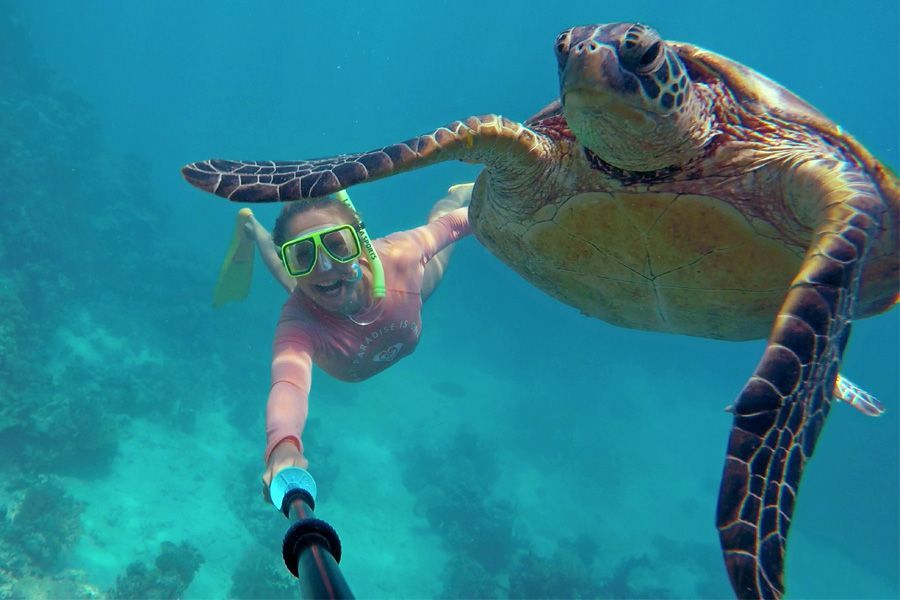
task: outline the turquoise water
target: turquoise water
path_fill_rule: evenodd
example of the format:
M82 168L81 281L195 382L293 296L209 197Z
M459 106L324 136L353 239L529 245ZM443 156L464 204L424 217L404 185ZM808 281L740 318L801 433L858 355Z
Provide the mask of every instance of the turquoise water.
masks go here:
M259 265L250 298L216 311L208 303L237 207L188 187L177 172L181 164L210 157L296 159L362 150L397 141L468 115L495 112L522 120L554 98L557 88L552 42L559 31L576 24L640 19L671 39L688 41L737 59L791 88L846 128L893 169L900 165L897 2L816 3L622 2L383 2L209 2L87 3L2 1L0 15L0 158L6 216L0 228L0 598L167 594L190 598L279 596L293 593L277 558L285 522L263 504L259 491L271 335L284 294ZM762 342L727 343L619 329L582 316L530 287L470 238L459 245L446 280L425 309L423 338L415 355L371 381L349 386L316 372L306 444L321 491L319 510L342 534L346 577L360 597L508 596L721 597L729 595L714 525L715 499L731 417L721 409L732 401L760 357ZM875 420L836 405L805 474L788 546L788 594L795 598L900 597L900 441L900 315L895 311L855 324L842 371L883 400L889 412ZM375 236L417 225L448 186L475 177L477 168L449 163L354 189L353 196ZM270 226L278 208L265 206L256 213Z

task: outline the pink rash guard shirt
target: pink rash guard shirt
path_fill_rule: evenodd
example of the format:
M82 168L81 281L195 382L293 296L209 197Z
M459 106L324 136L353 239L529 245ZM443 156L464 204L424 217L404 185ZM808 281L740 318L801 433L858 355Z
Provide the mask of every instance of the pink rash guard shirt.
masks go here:
M428 224L408 231L398 232L373 242L383 265L386 287L381 315L369 325L358 325L345 316L326 311L307 298L296 288L283 306L273 343L272 382L267 404L266 421L267 445L265 455L266 462L277 444L287 439L294 441L302 453L301 435L306 421L313 363L337 379L352 382L362 381L382 371L414 351L421 333L422 285L425 265L441 250L470 233L467 208L459 208Z

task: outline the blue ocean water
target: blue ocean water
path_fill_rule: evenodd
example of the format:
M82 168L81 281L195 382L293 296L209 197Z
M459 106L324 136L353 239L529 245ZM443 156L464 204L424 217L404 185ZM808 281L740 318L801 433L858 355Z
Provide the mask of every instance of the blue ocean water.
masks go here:
M262 503L259 491L271 335L284 294L259 265L249 299L214 311L208 304L237 207L188 187L177 170L185 163L206 158L299 159L379 147L470 115L496 112L521 121L548 103L558 91L552 41L571 25L624 20L647 22L667 38L688 41L734 58L787 86L843 126L895 171L900 163L897 3L569 2L230 2L75 3L0 1L0 145L7 218L0 229L0 597L144 596L161 589L190 598L290 596L292 588L277 562L284 521ZM319 512L343 535L345 573L359 597L507 596L722 597L730 594L714 525L715 501L731 417L721 409L735 398L759 358L763 342L728 343L620 329L582 315L536 291L470 238L459 244L446 280L425 309L423 337L417 353L373 380L350 386L315 373L307 448L322 493ZM889 412L876 420L835 405L805 474L788 545L787 588L796 598L900 597L900 318L896 310L855 324L842 371L886 403ZM375 236L418 225L449 185L475 178L478 168L449 163L356 188L352 195ZM255 212L270 227L278 208L264 205Z

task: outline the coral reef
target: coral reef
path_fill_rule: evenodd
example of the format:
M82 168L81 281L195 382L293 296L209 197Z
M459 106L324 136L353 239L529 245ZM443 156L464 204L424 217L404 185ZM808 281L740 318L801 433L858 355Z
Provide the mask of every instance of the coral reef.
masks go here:
M124 176L123 164L135 165L135 157L113 158L101 148L99 123L90 108L33 59L23 28L17 25L14 4L0 14L0 88L0 168L20 173L4 186L5 218L0 221L0 380L0 462L8 494L22 494L21 503L9 503L0 520L0 596L91 597L91 586L77 577L54 571L61 556L79 537L81 504L69 497L59 483L41 474L52 473L88 478L104 474L116 456L119 440L119 420L131 406L146 406L187 423L192 409L174 386L152 385L167 380L162 368L149 370L133 353L148 341L164 348L161 363L182 364L164 355L202 356L193 345L203 335L172 339L158 324L170 318L169 327L197 328L196 319L170 298L172 291L151 282L168 281L173 289L185 289L198 275L184 266L190 261L160 257L149 262L133 240L137 232L145 239L162 240L165 222L149 180L141 180L143 168ZM125 597L146 597L152 593L180 595L200 563L188 548L165 547L155 569L134 566L117 590ZM201 369L196 363L183 365L205 384L216 375L206 362ZM96 344L101 337L128 340L124 347ZM64 345L63 333L80 342L78 347ZM26 481L18 492L11 488L11 481ZM48 246L48 240L57 240L59 247ZM122 306L136 307L125 315ZM21 165L41 165L22 170Z
M29 337L26 330L28 326L27 318L27 311L17 294L17 286L11 278L0 277L0 380L5 382L4 388L11 388L26 382L17 381L17 375L23 371L23 361L24 348L28 343ZM27 374L29 369L24 369Z
M653 577L647 577L659 564L644 556L625 558L616 563L600 560L598 546L592 534L582 533L571 538L560 538L549 557L536 551L525 537L516 534L525 524L519 522L513 505L497 498L494 487L501 473L492 445L471 431L461 430L442 444L431 446L418 444L408 447L401 455L404 483L416 498L416 509L441 537L450 557L445 568L442 596L454 598L666 598L670 592L653 585Z
M460 431L440 448L416 444L406 448L401 458L404 467L403 478L405 486L416 495L416 509L441 536L445 546L453 557L447 569L444 594L454 597L469 597L474 594L481 596L487 594L490 580L505 571L511 564L521 545L514 532L512 507L506 502L492 497L492 487L500 472L492 446L471 431Z
M552 556L548 558L538 556L531 552L522 555L509 577L509 588L506 595L511 598L618 598L641 599L663 599L671 596L667 590L642 582L642 571L653 570L654 564L645 556L629 557L616 564L611 576L598 583L594 571L595 551L584 552L576 542L566 541L559 543Z
M655 557L665 557L670 565L674 565L691 574L696 598L720 598L727 597L732 594L732 590L722 572L721 567L721 550L713 541L703 543L681 540L674 540L660 535L655 537L652 545Z
M190 432L198 414L214 405L246 406L247 377L224 366L208 343L226 329L243 332L247 323L197 304L198 283L215 276L195 262L192 241L169 239L171 211L162 203L151 179L152 170L136 156L113 156L102 144L102 128L93 110L32 56L25 26L15 18L15 2L4 4L0 22L0 169L18 174L4 185L4 219L0 220L0 470L0 489L16 499L0 511L0 596L22 597L26 590L70 590L37 595L90 596L90 585L52 569L77 537L81 506L44 474L66 475L84 480L104 475L114 462L122 434L136 417L158 420ZM185 590L202 560L190 546L165 545L154 567L133 562L110 593L111 597L177 597ZM276 553L287 523L260 500L258 464L246 472L248 527ZM317 446L317 477L325 495L337 469L329 464L328 447ZM252 409L259 416L264 405L264 391ZM42 515L52 500L57 509Z
M28 576L13 579L4 577L2 568L0 568L0 600L16 600L38 598L76 600L88 600L102 598L103 594L99 589L87 581L85 573L73 570L67 570L54 575L38 577Z
M464 555L455 555L449 561L445 568L443 575L443 588L441 596L447 598L476 598L483 599L504 597L508 594L500 594L497 578L477 562Z
M134 562L128 565L125 573L117 578L115 587L107 592L107 597L111 599L174 599L181 598L193 579L204 559L198 550L191 543L183 542L178 545L168 541L162 543L153 568L149 568L141 562Z
M634 580L640 577L635 574L642 570L649 570L653 569L653 563L645 556L629 557L620 562L616 567L612 576L605 581L601 587L601 594L605 597L613 598L656 599L666 598L670 595L666 590L650 585L637 584Z
M232 575L232 586L229 592L229 597L250 600L281 599L291 599L300 597L298 581L286 570L280 554L266 549L267 547L249 548L241 558Z
M511 573L508 594L509 598L587 598L606 597L600 593L600 588L592 581L590 559L577 553L569 545L560 545L549 559L530 552L521 556L515 568Z
M39 477L27 483L23 481L10 482L25 489L19 504L4 510L0 517L0 562L7 576L38 576L51 571L56 567L62 554L74 546L81 534L81 523L80 518L84 505L70 497L58 481L45 477Z
M0 463L15 472L68 474L92 477L104 474L115 456L118 445L118 429L115 418L107 411L103 399L103 390L82 385L77 377L70 380L62 378L66 385L56 385L46 365L51 361L47 348L30 347L26 333L33 329L35 321L28 317L20 320L10 319L0 326L0 336L6 331L13 330L12 341L5 344L14 347L14 352L0 360L0 373L8 366L12 375L8 378L0 377L0 445L4 450ZM17 296L7 304L0 303L18 317L28 312Z
M592 576L593 563L597 555L597 548L595 543L589 536L582 534L571 540L560 540L552 556L548 558L539 556L532 551L521 554L509 577L509 587L505 595L511 598L587 598L606 597Z
M3 444L3 432L20 424L26 419L30 408L30 402L26 401L28 393L37 387L38 373L30 364L29 358L35 354L31 344L35 338L34 327L27 319L27 310L17 294L18 287L13 279L0 276L0 448L14 448L11 444ZM0 457L0 465L11 460L8 452L1 452Z
M85 478L102 476L107 473L116 454L119 442L118 426L114 418L104 412L102 405L94 401L95 396L78 394L77 390L67 390L64 394L54 389L48 403L30 415L30 427L20 431L21 468L25 471L73 475ZM54 440L49 445L45 440Z
M84 506L67 495L61 485L55 482L48 481L31 488L25 496L12 522L11 535L18 540L19 545L34 563L45 568L53 567L64 550L74 545L81 533L80 516Z

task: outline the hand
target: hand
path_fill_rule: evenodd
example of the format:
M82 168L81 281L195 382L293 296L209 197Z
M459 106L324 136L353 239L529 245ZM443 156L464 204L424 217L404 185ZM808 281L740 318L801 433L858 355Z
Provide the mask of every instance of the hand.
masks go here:
M456 208L469 205L473 189L474 183L465 183L451 186L448 190L447 199L452 198Z
M245 236L252 241L257 242L259 238L259 233L261 229L264 229L255 217L252 211L248 208L242 208L239 212L239 217L243 219L243 228Z
M284 440L277 445L271 453L264 472L262 476L263 488L263 496L266 502L271 502L269 491L269 486L274 476L280 471L285 468L292 467L298 467L304 469L308 468L308 462L291 440Z
M427 220L430 223L447 214L459 208L469 205L471 198L474 183L467 183L465 184L458 184L450 187L446 195L435 203L430 212Z

